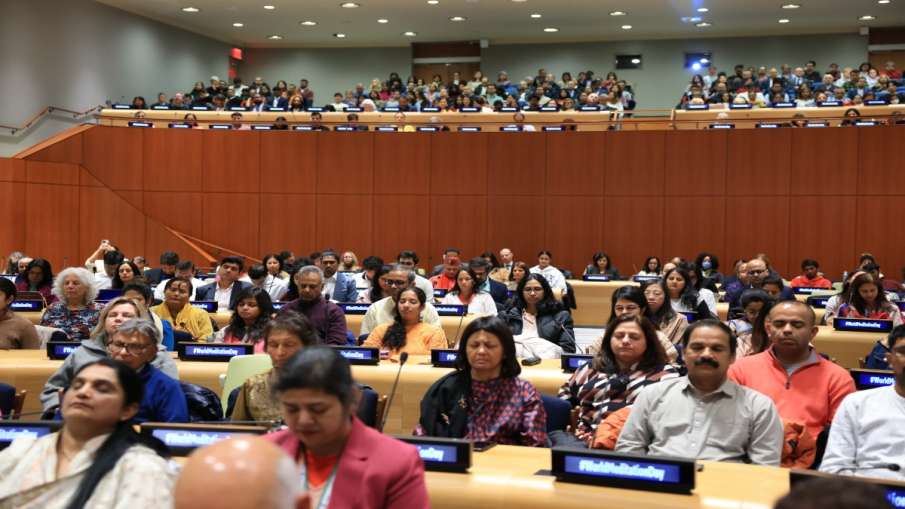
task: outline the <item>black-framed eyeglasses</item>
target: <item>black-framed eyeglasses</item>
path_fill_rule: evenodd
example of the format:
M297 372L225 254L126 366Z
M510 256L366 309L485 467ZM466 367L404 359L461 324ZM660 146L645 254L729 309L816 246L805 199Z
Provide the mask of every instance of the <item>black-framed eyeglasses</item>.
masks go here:
M384 279L384 282L387 286L392 287L402 287L407 285L409 281L405 280Z
M114 341L108 344L108 349L113 353L122 351L124 349L129 353L133 355L138 355L144 352L148 345L139 344L133 343L124 343L120 341Z

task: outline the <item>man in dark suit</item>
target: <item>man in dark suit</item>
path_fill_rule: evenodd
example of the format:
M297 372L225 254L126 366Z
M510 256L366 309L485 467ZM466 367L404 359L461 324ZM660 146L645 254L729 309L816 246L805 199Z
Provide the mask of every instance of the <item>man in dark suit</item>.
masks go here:
M502 309L508 300L508 292L506 286L489 278L490 267L487 261L479 257L475 257L468 263L474 272L476 278L477 288L489 292L493 299L497 305L498 309Z
M145 272L145 278L150 286L154 287L161 282L174 277L176 266L179 262L179 257L177 253L169 251L161 254L159 260L160 264L160 268L151 269Z
M289 104L288 98L281 95L276 95L275 95L267 99L267 109L270 110L276 109L278 111L284 111L288 110Z
M203 286L197 290L196 298L200 301L217 301L219 310L235 309L241 291L251 286L249 283L240 281L238 279L244 267L244 259L236 256L227 256L221 260L217 273L217 281L213 283Z

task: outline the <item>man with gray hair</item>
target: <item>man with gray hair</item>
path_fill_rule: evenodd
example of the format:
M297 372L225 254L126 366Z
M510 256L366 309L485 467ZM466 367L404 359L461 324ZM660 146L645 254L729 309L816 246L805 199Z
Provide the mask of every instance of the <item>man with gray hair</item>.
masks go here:
M112 359L122 362L138 373L144 385L144 393L138 412L133 419L133 423L152 422L189 422L188 410L185 396L178 381L168 376L151 364L158 352L158 330L152 321L142 318L134 318L121 323L107 345L107 351Z
M280 313L294 312L304 315L317 331L321 342L330 345L347 345L347 329L344 312L338 305L330 301L323 295L324 275L319 267L312 265L301 267L293 277L293 284L296 286L298 297L284 306Z
M389 272L382 277L390 295L370 305L361 325L359 337L367 335L379 325L393 322L395 304L394 297L403 289L413 285L415 278L415 274L409 267L396 263ZM437 311L429 301L429 297L420 315L421 321L440 327L441 323Z

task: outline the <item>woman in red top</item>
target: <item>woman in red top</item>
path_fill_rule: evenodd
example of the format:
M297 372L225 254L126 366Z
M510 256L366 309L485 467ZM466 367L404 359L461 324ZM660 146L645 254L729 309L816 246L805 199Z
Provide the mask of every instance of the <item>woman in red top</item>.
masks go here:
M840 306L836 316L847 318L858 318L884 320L891 320L894 327L902 324L901 314L897 306L888 301L879 281L871 273L864 273L855 278L851 286L849 302Z
M54 278L50 264L46 259L38 258L31 261L28 265L23 274L18 277L16 283L16 288L18 292L35 292L40 293L44 298L47 305L57 301L57 297L52 294Z

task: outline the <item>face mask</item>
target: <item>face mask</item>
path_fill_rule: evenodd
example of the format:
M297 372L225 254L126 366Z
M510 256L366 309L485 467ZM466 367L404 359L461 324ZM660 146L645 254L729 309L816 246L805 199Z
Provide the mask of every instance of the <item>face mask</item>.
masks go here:
M709 261L704 261L702 264L702 269L705 270L710 270L712 267L712 263Z

